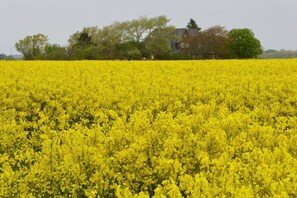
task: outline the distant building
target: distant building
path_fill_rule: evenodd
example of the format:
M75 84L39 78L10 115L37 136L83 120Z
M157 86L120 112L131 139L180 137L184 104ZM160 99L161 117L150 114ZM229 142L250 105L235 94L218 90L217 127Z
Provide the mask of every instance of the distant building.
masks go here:
M171 44L171 48L174 53L188 53L190 45L189 42L190 37L196 35L199 31L195 29L179 28L175 30L176 32L176 34L177 40L172 41Z

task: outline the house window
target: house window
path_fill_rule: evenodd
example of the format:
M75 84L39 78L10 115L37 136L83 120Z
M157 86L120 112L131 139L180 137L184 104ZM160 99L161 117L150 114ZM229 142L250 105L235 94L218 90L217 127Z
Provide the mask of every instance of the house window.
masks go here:
M180 46L179 43L175 43L175 48L176 50L180 50Z

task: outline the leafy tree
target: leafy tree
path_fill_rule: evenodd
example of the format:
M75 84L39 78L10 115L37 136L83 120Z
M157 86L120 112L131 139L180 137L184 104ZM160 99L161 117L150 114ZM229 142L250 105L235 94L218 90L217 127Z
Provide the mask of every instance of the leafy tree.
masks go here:
M68 40L69 46L70 48L75 47L77 47L86 44L97 44L97 40L98 32L101 30L97 27L96 26L92 27L84 27L82 31L78 31L71 35Z
M81 32L77 32L72 35L71 36L68 41L69 42L69 46L68 51L69 51L70 59L79 60L84 60L82 59L91 60L95 60L102 59L102 47L98 42L98 35L99 29L96 27L85 27Z
M250 58L254 58L261 54L263 51L260 41L255 37L254 33L249 29L246 28L242 29L235 29L231 30L228 34L229 40L229 47L232 59L233 58L237 58L241 59Z
M114 23L108 26L106 26L99 30L97 37L97 45L101 46L102 48L103 58L108 60L115 59L120 59L120 46L124 41L125 36L124 29L125 27L123 23L118 22L114 22Z
M141 17L138 19L121 23L122 25L122 43L128 42L132 49L127 51L133 54L140 58L144 57L149 58L153 55L153 56L161 58L164 54L168 54L170 51L168 44L172 39L173 41L175 36L174 33L174 27L166 25L170 20L165 16L160 16L156 17L150 18L145 17ZM133 43L133 45L130 44Z
M125 42L119 45L119 51L121 60L122 59L134 60L135 59L140 59L142 58L142 54L141 49L143 49L143 46L140 44L134 41L127 41L129 42Z
M169 45L170 41L174 40L175 36L174 31L174 27L169 26L169 27L158 28L153 31L146 39L145 44L147 51L156 58L159 59L168 59L169 55L170 57L171 50Z
M197 24L195 20L191 18L186 27L189 29L195 29L199 31L202 29L197 25Z
M169 42L175 38L174 27L166 25L170 20L164 16L160 16L151 18L143 17L134 20L121 22L115 22L112 24L102 28L94 27L88 27L79 32L74 33L69 39L69 47L72 60L73 59L114 59L140 59L144 57L149 58L152 54L156 57L164 57L164 54L170 53ZM89 56L90 53L94 55Z
M150 32L154 25L154 20L153 18L141 17L138 19L137 19L130 21L123 22L124 27L126 36L125 36L124 40L127 40L132 41L138 43L138 44L144 40L146 35Z
M48 44L48 37L42 34L38 34L31 36L27 36L23 39L18 41L15 45L16 49L22 54L23 54L25 60L30 60L37 59L45 53L45 48Z
M69 54L69 59L76 60L100 60L104 59L103 57L102 50L101 46L96 46L91 45L81 48L72 48L68 50Z
M189 41L190 47L189 45L191 55L200 58L204 59L217 58L226 58L228 55L228 31L224 28L226 27L218 26L213 26L192 36Z
M59 46L61 45L53 44L48 44L45 48L45 52L40 58L40 59L49 60L64 60L68 59L67 54L67 49L64 47Z
M93 44L91 36L86 32L82 32L79 37L78 40L78 44L77 42L78 47L84 47L90 45L92 45Z

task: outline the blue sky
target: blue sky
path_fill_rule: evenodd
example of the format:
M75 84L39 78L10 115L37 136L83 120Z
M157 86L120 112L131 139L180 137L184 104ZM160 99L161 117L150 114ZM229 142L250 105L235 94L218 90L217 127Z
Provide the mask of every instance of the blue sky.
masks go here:
M67 41L70 35L86 26L96 26L101 27L109 24L115 21L120 21L136 19L141 16L156 17L154 16L165 15L171 20L170 24L180 28L185 26L190 18L195 19L200 27L204 29L216 25L224 25L227 29L238 28L249 28L253 30L256 36L261 42L265 49L282 49L297 50L297 11L297 0L192 0L86 0L0 0L0 53L13 54L17 53L14 47L14 43L28 35L42 33L48 36L51 43L56 43L62 45L67 45Z

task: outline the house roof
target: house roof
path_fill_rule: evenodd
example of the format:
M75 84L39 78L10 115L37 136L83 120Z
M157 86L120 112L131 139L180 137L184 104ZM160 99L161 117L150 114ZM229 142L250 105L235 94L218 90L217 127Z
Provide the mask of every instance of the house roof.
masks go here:
M191 36L194 35L199 32L198 30L194 29L181 28L177 28L176 31L176 35L179 37L181 37L186 33Z

